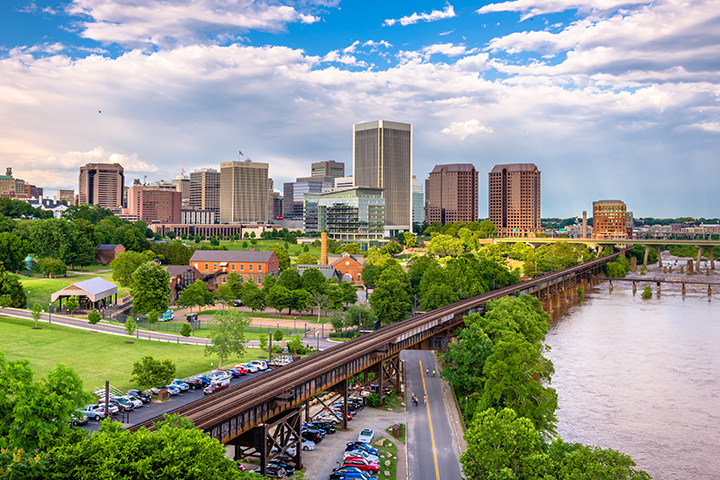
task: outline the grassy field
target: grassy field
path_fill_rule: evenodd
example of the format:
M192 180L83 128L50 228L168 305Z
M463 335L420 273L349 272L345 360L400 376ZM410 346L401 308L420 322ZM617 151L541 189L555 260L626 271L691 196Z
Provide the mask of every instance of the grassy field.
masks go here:
M250 240L247 240L248 244L248 249L254 247L255 249L266 251L268 246L276 244L285 245L285 240L272 240L258 239L257 244L253 246L250 242ZM244 250L242 246L245 239L232 242L226 240L220 241L220 244L228 248L228 250ZM295 257L301 253L304 249L304 245L298 244L288 244L288 250L291 257ZM320 248L308 245L309 253L318 258L320 257Z
M51 294L72 284L98 277L102 278L113 283L111 271L103 273L70 274L66 277L45 278L45 277L21 277L21 282L28 296L28 302L30 306L37 302L42 306L45 307L50 303ZM128 294L127 290L119 286L118 295L119 298Z
M133 363L143 357L149 355L161 360L169 359L176 363L178 379L209 370L218 364L218 358L214 356L204 357L204 347L134 339L132 344L125 343L127 337L96 333L60 326L43 324L41 330L32 330L34 322L0 316L0 348L5 354L8 360L25 359L29 360L36 380L43 377L59 363L63 363L75 369L83 380L85 390L90 391L102 385L107 379L114 386L123 390L136 386L130 380ZM257 358L261 353L255 349L249 349L243 357L227 359L223 364L233 364Z

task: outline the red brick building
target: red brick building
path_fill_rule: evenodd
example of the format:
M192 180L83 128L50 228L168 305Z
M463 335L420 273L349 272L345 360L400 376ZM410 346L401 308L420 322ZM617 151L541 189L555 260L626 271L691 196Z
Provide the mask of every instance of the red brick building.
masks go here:
M232 272L238 273L244 282L250 279L260 285L265 277L269 275L279 276L279 261L274 252L203 250L197 250L191 258L189 264L194 267L203 275L217 274L218 285L226 283L226 275Z
M355 285L363 285L362 274L365 262L363 258L354 256L345 252L339 256L331 256L329 265L340 273L342 280L346 281L350 281Z
M628 225L626 204L619 200L602 200L593 203L593 239L628 239Z
M138 219L148 223L155 222L175 224L180 223L181 219L182 193L177 191L163 190L150 190L142 185L134 185L129 189L127 213L131 215L137 215Z
M99 244L97 248L95 260L99 263L103 265L109 265L120 253L124 253L126 250L124 246L120 244Z

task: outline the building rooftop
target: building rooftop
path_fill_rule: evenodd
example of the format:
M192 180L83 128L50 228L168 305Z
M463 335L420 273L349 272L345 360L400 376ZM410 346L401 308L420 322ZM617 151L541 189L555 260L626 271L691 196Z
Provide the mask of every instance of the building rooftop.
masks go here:
M431 173L440 173L443 169L448 172L469 172L475 170L474 165L470 164L447 164L443 165L436 165Z
M624 202L620 200L601 200L597 201L594 201L593 204L624 204Z
M538 171L537 166L532 163L519 163L517 164L503 164L495 166L490 173L501 173L504 168L511 172L531 172Z
M260 251L234 251L212 250L196 250L190 260L191 261L204 262L208 261L217 262L269 262L274 252Z
M171 265L167 267L167 269L168 273L172 276L180 275L189 270L194 270L195 268L194 266L184 265Z
M100 251L107 250L115 250L115 249L117 246L117 244L100 244L97 246L97 250L102 250Z

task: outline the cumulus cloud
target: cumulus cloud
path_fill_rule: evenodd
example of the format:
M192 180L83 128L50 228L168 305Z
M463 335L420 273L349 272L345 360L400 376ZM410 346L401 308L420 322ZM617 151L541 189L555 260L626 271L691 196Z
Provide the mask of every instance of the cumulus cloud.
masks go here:
M623 6L641 5L651 3L646 1L630 0L595 0L591 2L579 0L513 0L504 2L486 5L477 10L476 13L485 14L499 12L523 12L521 19L523 20L537 15L561 12L572 9L577 9L582 13L611 11Z
M140 47L148 45L164 46L208 41L208 34L220 29L241 31L258 30L274 32L284 30L289 23L313 23L319 20L315 15L298 10L292 6L249 0L239 0L232 2L221 0L176 0L170 3L162 0L73 0L65 9L70 14L92 19L79 22L82 29L82 36L104 43L114 43L134 47Z
M486 127L480 124L480 122L476 119L472 119L464 122L454 122L440 132L444 135L452 134L458 137L459 139L464 141L468 136L480 133L493 133L492 128Z
M463 45L457 45L450 43L445 43L443 44L435 44L424 47L421 51L424 56L428 57L435 54L441 54L450 57L454 57L472 54L479 50L476 48L468 49Z
M456 15L453 6L447 3L443 10L432 10L431 13L423 13L419 14L415 12L411 15L402 17L399 19L386 19L383 24L385 26L392 26L399 22L403 26L414 24L421 22L433 22L439 20L455 17Z

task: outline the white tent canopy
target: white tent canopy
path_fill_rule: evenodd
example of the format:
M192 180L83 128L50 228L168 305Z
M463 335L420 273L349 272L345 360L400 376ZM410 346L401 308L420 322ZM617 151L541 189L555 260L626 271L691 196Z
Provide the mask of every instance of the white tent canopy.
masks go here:
M114 284L99 277L98 277L73 284L61 290L56 292L51 295L51 301L55 301L59 298L75 296L86 296L93 304L118 293L118 287Z

